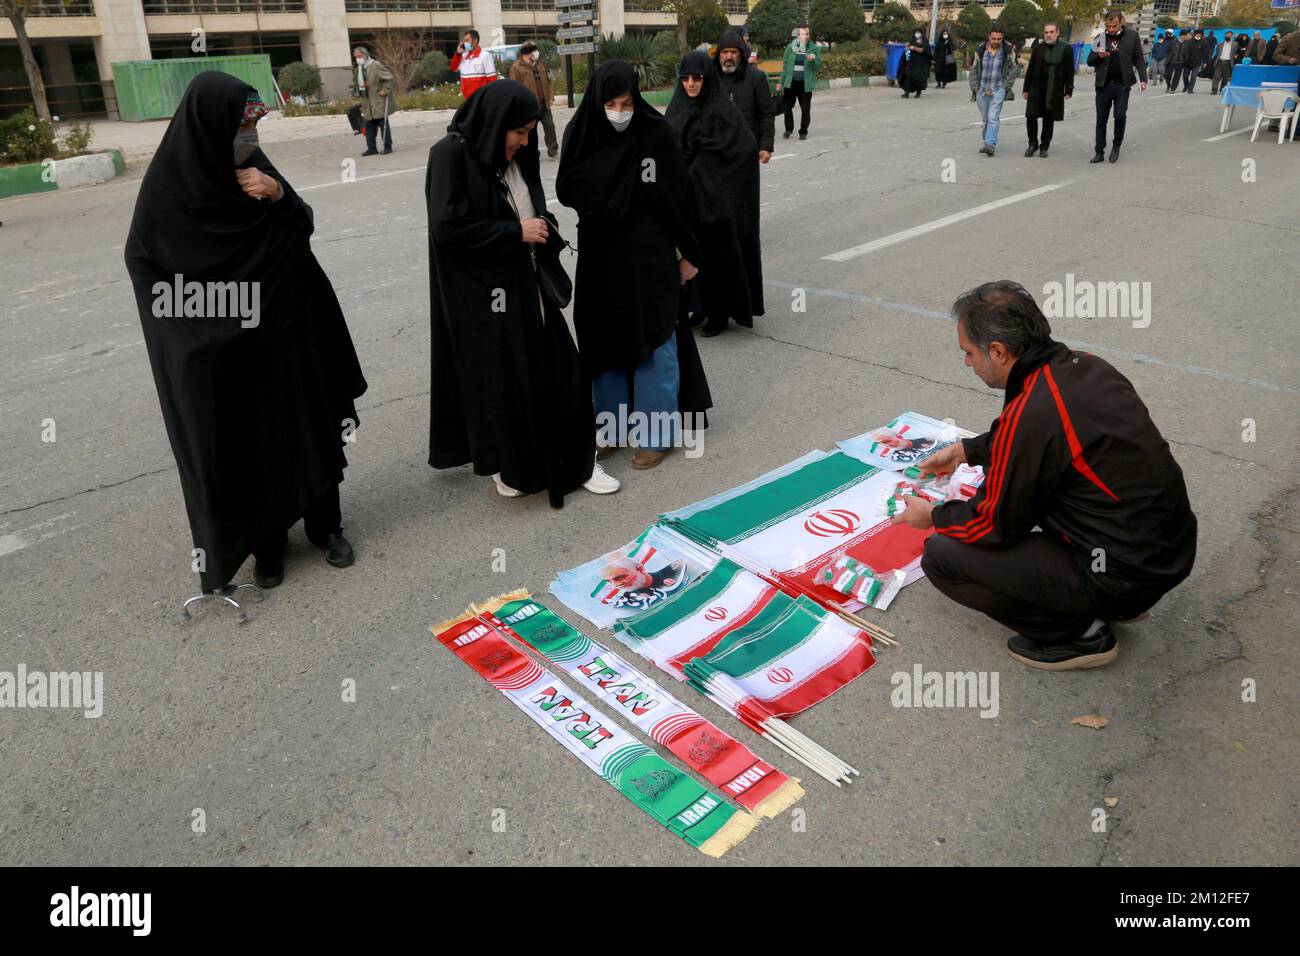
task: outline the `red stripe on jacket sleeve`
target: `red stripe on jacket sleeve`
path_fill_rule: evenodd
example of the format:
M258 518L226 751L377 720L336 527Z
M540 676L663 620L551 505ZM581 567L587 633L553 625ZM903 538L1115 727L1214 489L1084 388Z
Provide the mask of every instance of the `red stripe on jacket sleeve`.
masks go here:
M998 435L994 441L988 478L984 490L984 497L976 508L977 516L960 525L952 526L936 530L958 540L973 543L988 534L993 528L993 519L1005 483L1007 468L1018 424L1040 373L1036 371L1028 378L1023 392L1004 413L1005 423L1005 434Z
M1047 381L1062 423L1072 458L1072 464L1081 474L1117 503L1120 499L1106 485L1086 462L1080 442L1073 426L1059 389L1050 369L1045 366Z

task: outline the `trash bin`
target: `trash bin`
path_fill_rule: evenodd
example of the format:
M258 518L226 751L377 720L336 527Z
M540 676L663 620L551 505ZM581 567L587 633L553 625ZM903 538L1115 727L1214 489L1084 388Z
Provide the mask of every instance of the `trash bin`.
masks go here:
M256 88L269 107L278 109L279 105L269 54L251 54L141 61L119 61L111 64L119 110L123 121L133 122L171 117L194 76L209 70L217 70L231 74Z
M898 75L904 52L906 48L906 44L898 42L889 42L885 43L886 51L886 76L891 84L895 82Z

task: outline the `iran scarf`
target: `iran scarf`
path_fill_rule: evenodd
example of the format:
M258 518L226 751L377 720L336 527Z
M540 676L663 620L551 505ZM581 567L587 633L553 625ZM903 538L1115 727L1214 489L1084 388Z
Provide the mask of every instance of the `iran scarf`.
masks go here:
M677 699L614 652L591 639L521 591L499 597L488 604L476 607L500 629L528 644L559 667L583 689L599 697L651 739L663 746L739 805L771 819L798 801L805 794L799 783L756 756L752 751Z
M880 501L892 491L899 477L839 452L810 461L798 468L705 507L683 509L666 516L681 519L697 533L727 545L761 568L774 570L824 601L840 604L845 597L817 579L829 562L847 556L863 563L882 579L896 570L904 572L906 584L920 577L920 559L929 530L919 530L877 514Z
M732 710L753 727L763 716L789 716L812 706L864 673L876 662L866 634L804 597L792 597L725 559L706 574L664 603L615 625L616 636L631 649L679 679L687 679L701 691L716 699L738 696L716 693L716 683L735 685L745 706Z
M718 857L744 839L756 827L756 818L726 802L720 794L703 787L635 739L632 735L567 687L552 674L512 645L496 622L473 607L464 615L431 628L439 641L496 688L565 749L667 829L708 856Z

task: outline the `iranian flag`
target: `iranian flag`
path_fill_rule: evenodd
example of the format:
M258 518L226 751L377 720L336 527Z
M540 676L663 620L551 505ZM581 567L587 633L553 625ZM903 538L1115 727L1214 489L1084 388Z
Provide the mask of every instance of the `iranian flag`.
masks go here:
M681 517L694 529L729 546L762 567L776 571L824 600L840 604L845 596L816 581L816 572L830 560L846 556L864 563L882 578L896 570L904 571L906 584L922 576L919 567L925 539L934 532L891 523L890 518L876 514L878 504L897 484L898 474L883 470L839 452L805 463L801 467L703 509L685 509L670 517Z
M665 603L615 625L615 633L624 644L675 677L689 680L699 689L713 696L719 682L728 678L744 691L739 696L750 705L737 708L740 716L757 720L764 716L789 716L817 703L870 668L875 661L866 635L805 597L793 598L724 558L713 569Z

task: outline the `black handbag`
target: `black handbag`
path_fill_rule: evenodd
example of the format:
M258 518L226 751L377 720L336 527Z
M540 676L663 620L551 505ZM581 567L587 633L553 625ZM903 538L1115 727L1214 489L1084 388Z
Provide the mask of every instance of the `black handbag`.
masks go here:
M559 249L552 253L545 246L540 257L534 248L530 249L530 255L535 269L539 290L545 303L561 310L568 306L573 296L573 282L559 260ZM562 244L560 249L569 247L568 243L561 238ZM554 223L549 227L555 229Z

